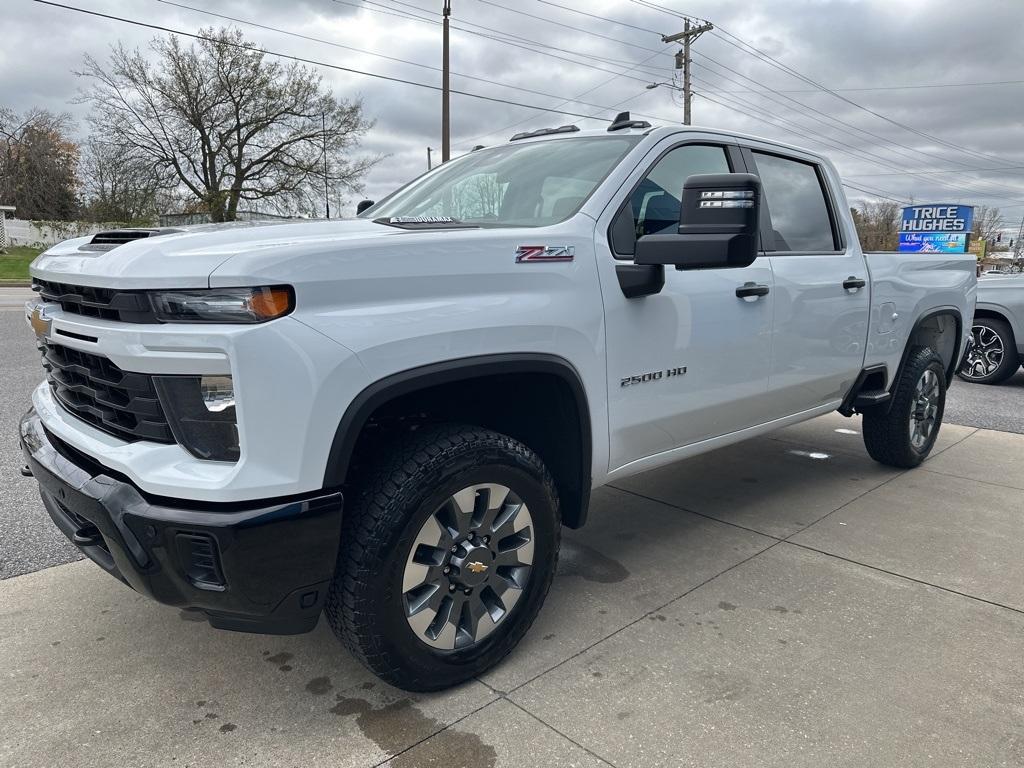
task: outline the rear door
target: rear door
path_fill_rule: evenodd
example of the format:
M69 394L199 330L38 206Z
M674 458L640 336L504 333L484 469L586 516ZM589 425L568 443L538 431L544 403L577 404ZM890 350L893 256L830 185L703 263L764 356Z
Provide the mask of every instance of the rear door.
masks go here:
M767 257L760 257L749 267L680 271L666 266L664 288L655 295L626 299L618 282L616 265L631 263L637 236L678 228L681 193L688 175L744 171L739 149L715 136L711 140L668 138L651 151L600 218L597 230L597 254L606 318L611 471L633 462L763 422L761 399L767 391L773 294L771 268ZM769 290L766 295L741 298L735 292L749 282Z
M763 186L762 243L769 256L774 277L774 316L768 402L771 418L780 418L842 400L863 366L868 329L870 298L866 262L857 242L846 242L836 206L843 196L833 194L828 169L812 159L750 147L742 150L749 171L760 176Z

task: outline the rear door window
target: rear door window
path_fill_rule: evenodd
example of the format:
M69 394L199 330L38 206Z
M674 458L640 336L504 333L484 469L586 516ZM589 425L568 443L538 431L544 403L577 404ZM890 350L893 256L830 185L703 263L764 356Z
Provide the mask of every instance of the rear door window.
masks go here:
M831 213L818 167L813 164L776 155L754 151L752 153L763 188L764 200L771 218L772 232L765 245L767 251L796 252L830 252L838 250Z

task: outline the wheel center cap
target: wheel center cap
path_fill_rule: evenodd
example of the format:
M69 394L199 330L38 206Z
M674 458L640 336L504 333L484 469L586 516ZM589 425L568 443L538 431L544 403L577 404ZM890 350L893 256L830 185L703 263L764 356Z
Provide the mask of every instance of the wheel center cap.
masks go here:
M493 568L494 557L490 549L484 546L471 546L466 548L465 555L459 554L451 559L451 564L453 571L453 575L458 582L469 587L474 587L486 581L489 577Z

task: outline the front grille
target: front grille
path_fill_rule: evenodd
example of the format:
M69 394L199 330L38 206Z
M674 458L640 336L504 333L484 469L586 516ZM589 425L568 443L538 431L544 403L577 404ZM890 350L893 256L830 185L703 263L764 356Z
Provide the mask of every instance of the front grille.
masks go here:
M160 404L150 375L123 371L106 358L60 345L44 342L40 347L48 381L54 396L61 405L75 416L101 430L126 441L147 440L164 443L175 442Z
M131 323L154 323L158 322L146 292L81 286L36 279L33 285L33 290L37 291L43 299L60 304L64 311L84 316Z

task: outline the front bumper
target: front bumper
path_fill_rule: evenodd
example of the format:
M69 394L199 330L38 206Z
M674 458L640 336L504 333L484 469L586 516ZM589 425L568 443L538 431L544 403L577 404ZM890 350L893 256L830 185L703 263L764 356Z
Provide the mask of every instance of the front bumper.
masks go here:
M165 604L202 611L211 624L217 628L274 634L293 634L309 631L316 625L334 570L340 538L343 499L340 493L228 505L151 498L48 433L33 409L20 420L20 441L28 466L39 483L44 506L58 528L90 559L135 590Z

